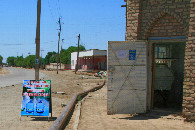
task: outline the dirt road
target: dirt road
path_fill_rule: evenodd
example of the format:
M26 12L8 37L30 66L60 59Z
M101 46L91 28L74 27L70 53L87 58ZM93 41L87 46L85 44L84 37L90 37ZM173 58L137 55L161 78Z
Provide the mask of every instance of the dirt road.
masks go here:
M45 79L51 80L52 86L52 103L53 117L49 119L51 120L48 122L48 118L42 117L30 117L22 116L21 121L20 120L20 115L22 96L22 84L17 84L17 85L0 88L0 130L22 130L24 129L35 130L39 129L44 130L48 130L54 121L59 115L64 108L62 105L63 103L63 105L67 104L74 94L74 93L81 92L85 90L93 87L102 80L98 79L90 79L90 75L89 78L84 77L80 75L76 75L71 71L60 71L58 75L53 71L41 71L41 73L47 74L46 75ZM65 94L64 95L60 94L55 94L55 92L65 92Z
M101 79L97 79L92 76L80 75L76 75L71 71L60 71L58 76L55 71L40 71L46 75L45 79L51 80L52 84L52 99L53 117L48 120L47 118L43 117L29 117L23 116L20 122L20 115L20 110L22 98L22 84L0 88L0 130L35 130L39 129L44 130L48 130L56 118L57 118L64 108L64 107L70 100L75 93L81 92L97 85L97 83L101 83L103 81ZM88 94L85 99L81 106L81 115L78 127L79 130L89 130L93 129L98 130L135 130L139 129L150 130L154 129L157 130L168 130L173 129L184 130L194 130L193 123L184 122L180 116L172 116L169 112L156 110L149 114L137 115L134 116L126 114L116 115L107 115L107 86L105 85L102 89ZM71 118L70 122L66 128L68 130L72 130L74 125L75 114L77 109L75 109L74 113ZM65 94L55 94L55 92L65 92Z
M0 67L0 76L4 76L10 73L11 72L7 69Z
M16 84L23 83L23 80L28 80L32 79L31 80L35 78L35 73L34 69L25 69L21 68L9 67L4 67L2 71L1 70L2 74L0 79L0 87L10 86ZM44 77L45 75L42 73L40 73L40 78Z
M82 103L81 110L81 115L78 127L78 130L194 130L195 128L194 123L184 122L184 119L176 112L165 110L160 110L156 109L151 112L152 113L138 115L120 114L111 115L107 115L107 88L106 84L103 88L95 92L89 93L86 97ZM72 119L66 129L70 130L73 128L74 120L76 115L75 111Z

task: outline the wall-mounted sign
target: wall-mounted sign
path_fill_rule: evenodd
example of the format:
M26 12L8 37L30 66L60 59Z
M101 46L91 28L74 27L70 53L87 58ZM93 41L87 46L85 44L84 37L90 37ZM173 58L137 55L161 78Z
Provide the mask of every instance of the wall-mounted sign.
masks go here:
M39 64L39 59L35 59L35 64Z
M117 56L117 58L122 59L128 57L128 50L120 50L116 52Z
M136 50L129 50L129 60L136 60Z
M22 104L21 107L21 116L25 116L23 115L30 116L28 115L37 116L49 116L49 112L50 114L52 110L51 109L51 80L24 80L23 83Z

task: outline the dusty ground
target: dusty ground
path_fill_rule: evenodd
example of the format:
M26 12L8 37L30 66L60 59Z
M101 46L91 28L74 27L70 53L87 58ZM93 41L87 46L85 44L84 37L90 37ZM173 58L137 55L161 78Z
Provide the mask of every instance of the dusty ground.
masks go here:
M174 130L172 129L179 130L194 130L195 128L194 123L184 122L184 119L180 116L178 116L178 113L172 111L162 110L153 110L153 112L146 114L137 115L121 114L111 115L107 115L107 88L106 84L103 88L95 92L89 93L86 97L82 103L81 110L81 115L78 127L78 130L131 130ZM69 125L65 128L69 130L73 128L74 121L76 113L75 111L73 115Z
M59 115L64 108L60 105L63 104L67 104L74 94L74 93L81 92L85 90L93 87L102 80L98 79L84 79L83 80L82 75L76 75L71 71L60 71L58 75L53 71L40 71L43 73L47 75L45 79L51 80L52 86L52 101L53 117L49 119L48 123L48 118L42 117L30 117L22 116L21 121L20 120L20 113L22 97L22 84L17 84L17 85L0 88L0 130L21 130L25 129L34 130L40 129L45 130L49 129L52 124L54 121ZM65 94L64 95L60 94L55 94L55 92L65 92ZM90 78L92 76L86 76Z
M2 76L10 73L9 70L2 68L0 68L0 76Z
M12 86L0 88L0 130L24 130L22 129L36 130L38 129L45 130L49 129L53 122L59 115L64 108L60 104L67 104L75 93L81 92L85 90L93 87L102 82L102 79L96 79L92 76L75 75L72 71L60 71L57 76L56 71L40 71L47 75L44 79L52 80L52 95L53 117L48 120L47 118L43 117L29 117L23 116L20 122L20 109L22 97L22 84L19 84ZM137 115L134 116L126 114L116 115L107 115L107 84L103 88L95 92L89 93L85 98L82 104L81 109L81 114L80 121L78 127L79 130L116 130L144 129L145 130L159 129L159 130L163 129L171 130L169 129L190 130L194 130L193 123L184 122L180 116L174 116L168 112L156 110L149 114ZM73 129L74 121L77 109L76 108L69 123L66 128L68 130ZM55 92L65 92L65 95L59 94L55 94Z

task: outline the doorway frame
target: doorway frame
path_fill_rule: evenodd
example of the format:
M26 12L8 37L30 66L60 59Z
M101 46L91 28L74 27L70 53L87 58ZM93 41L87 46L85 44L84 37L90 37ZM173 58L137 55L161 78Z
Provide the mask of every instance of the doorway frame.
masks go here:
M154 81L153 82L154 75L153 73L155 72L154 61L155 58L153 57L155 56L154 53L154 44L159 43L176 43L174 42L181 43L185 43L187 42L186 37L187 36L175 36L171 37L149 37L147 38L148 46L148 67L147 65L148 69L147 68L148 72L148 89L147 98L148 96L147 101L147 107L148 111L152 110L154 107L154 91L153 87ZM185 71L185 68L184 69Z

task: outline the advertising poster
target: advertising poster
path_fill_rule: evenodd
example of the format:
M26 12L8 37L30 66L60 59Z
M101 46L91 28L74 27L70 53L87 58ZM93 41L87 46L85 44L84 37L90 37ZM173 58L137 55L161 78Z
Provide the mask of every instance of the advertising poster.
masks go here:
M129 50L129 60L135 60L136 58L136 50Z
M23 115L30 116L49 116L51 103L51 80L24 80L23 83L22 101L21 110L21 116L25 116Z

